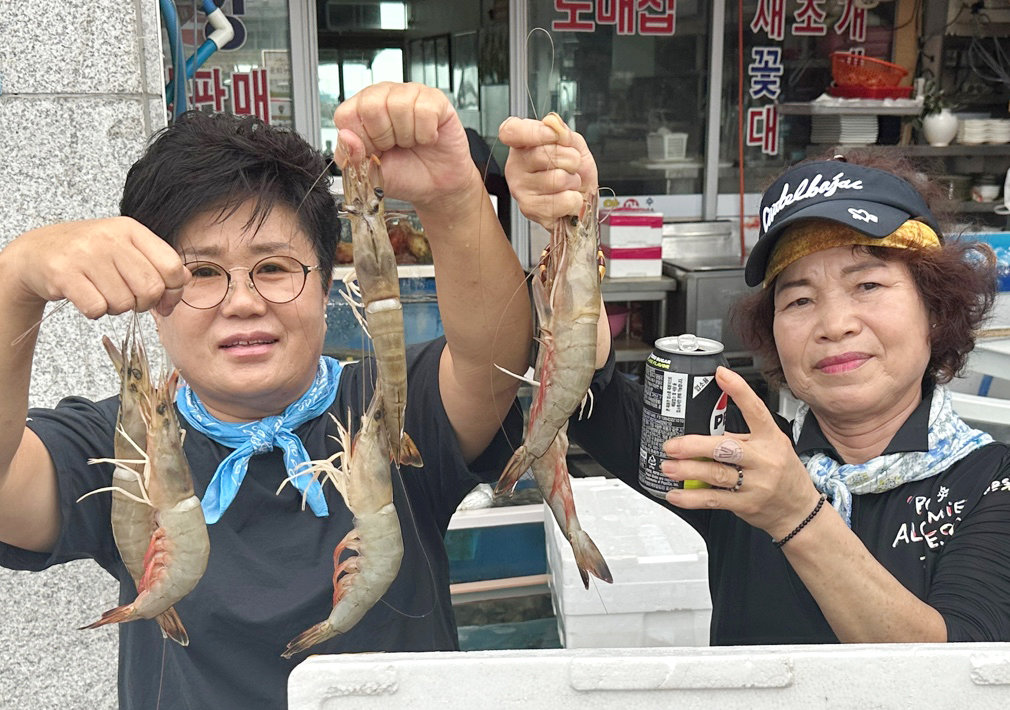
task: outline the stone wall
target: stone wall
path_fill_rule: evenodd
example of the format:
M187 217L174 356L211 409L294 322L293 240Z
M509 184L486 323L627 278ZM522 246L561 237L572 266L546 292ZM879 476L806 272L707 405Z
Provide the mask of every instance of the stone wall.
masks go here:
M58 2L0 2L0 247L27 230L52 222L117 215L120 192L128 168L140 155L150 135L165 124L160 26L156 0L82 0ZM76 630L116 604L117 590L110 577L91 561L81 561L36 574L0 571L0 708L116 708L117 630L108 628L90 631ZM100 344L100 335L122 333L124 324L108 317L92 323L68 306L42 323L33 375L30 402L32 406L52 406L68 393L98 398L116 393L116 376Z

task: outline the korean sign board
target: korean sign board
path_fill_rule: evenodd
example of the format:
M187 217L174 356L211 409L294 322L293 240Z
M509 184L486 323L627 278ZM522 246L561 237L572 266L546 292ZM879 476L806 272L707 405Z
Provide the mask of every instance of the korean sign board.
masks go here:
M783 68L781 43L785 37L787 18L791 19L788 28L791 36L825 36L830 28L826 21L825 0L798 0L794 3L786 0L759 0L749 28L755 37L766 36L769 44L752 47L747 72L749 84L748 93L753 102L768 102L747 107L745 133L747 146L760 146L763 154L778 155L779 149L778 114L775 103L780 95ZM840 16L830 27L837 35L847 34L850 41L861 43L866 41L866 9L855 0L844 0L844 7ZM787 14L787 4L793 9Z

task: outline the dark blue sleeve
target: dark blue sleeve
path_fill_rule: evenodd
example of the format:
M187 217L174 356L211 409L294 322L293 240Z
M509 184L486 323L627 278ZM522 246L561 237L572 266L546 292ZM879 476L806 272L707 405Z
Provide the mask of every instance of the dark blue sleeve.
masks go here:
M400 472L407 484L425 497L444 528L461 500L480 482L496 482L514 449L521 439L522 415L517 402L513 404L494 438L480 455L470 463L466 462L442 402L439 381L439 363L446 343L444 337L407 347L407 404L404 427L417 446L424 463L422 468L401 467ZM363 404L370 401L375 375L375 363L370 357L360 362L347 365L341 379L338 397L342 410L361 411Z
M111 493L98 493L77 503L78 498L93 490L111 485L112 466L107 464L88 464L89 459L113 457L113 439L118 397L97 402L75 397L62 400L55 409L29 409L27 425L41 440L46 447L56 469L61 523L59 538L50 554L36 553L0 543L0 565L13 569L36 571L75 559L93 558L109 570L118 559L110 524Z

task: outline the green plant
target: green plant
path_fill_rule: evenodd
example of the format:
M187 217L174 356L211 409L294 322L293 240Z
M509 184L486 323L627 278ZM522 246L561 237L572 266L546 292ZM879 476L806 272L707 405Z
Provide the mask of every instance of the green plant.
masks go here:
M922 92L923 100L923 106L920 114L920 118L940 113L945 108L953 108L953 104L949 101L939 83L934 78L930 77L925 79Z

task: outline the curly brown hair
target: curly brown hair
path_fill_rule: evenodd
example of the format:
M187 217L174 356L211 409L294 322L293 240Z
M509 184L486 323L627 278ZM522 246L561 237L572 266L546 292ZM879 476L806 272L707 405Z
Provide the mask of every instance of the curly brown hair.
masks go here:
M856 246L852 248L886 261L900 261L906 264L935 326L931 329L931 355L925 374L939 383L945 383L961 373L974 346L976 333L994 305L996 293L996 258L988 244L948 237L940 249L904 249ZM783 385L785 380L773 334L774 310L774 285L770 284L741 298L731 309L731 323L747 348L754 353L766 378L774 385ZM901 177L918 189L936 216L943 210L936 186L914 163L869 149L850 152L845 157L848 162L886 170Z
M901 261L906 264L935 326L931 331L931 356L925 373L938 383L946 383L963 370L968 354L974 348L975 334L994 304L996 292L995 256L988 244L954 239L938 249L905 249L857 246L852 248L886 261ZM759 361L763 375L774 385L783 385L785 380L773 335L774 309L774 286L770 285L742 297L732 308L731 322L747 348L753 352Z

